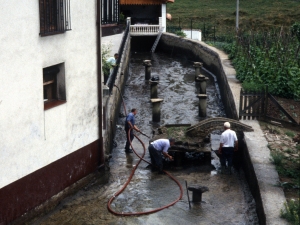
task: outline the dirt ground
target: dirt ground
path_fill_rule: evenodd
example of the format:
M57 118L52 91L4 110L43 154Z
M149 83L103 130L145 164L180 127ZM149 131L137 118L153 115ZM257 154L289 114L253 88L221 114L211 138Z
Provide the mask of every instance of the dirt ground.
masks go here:
M268 142L268 146L271 150L271 154L274 154L278 156L282 159L282 166L276 166L279 176L280 182L278 185L282 187L285 194L287 200L295 199L299 199L299 195L300 181L299 177L300 171L300 157L299 159L300 151L300 143L295 142L293 139L297 134L300 134L297 130L274 125L269 123L261 122L260 121L260 125L266 138Z

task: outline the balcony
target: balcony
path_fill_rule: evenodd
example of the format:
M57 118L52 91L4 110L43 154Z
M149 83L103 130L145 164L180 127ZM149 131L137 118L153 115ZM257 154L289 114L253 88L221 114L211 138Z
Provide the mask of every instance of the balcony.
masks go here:
M129 23L130 24L130 28L129 31L131 36L157 36L159 33L162 27L161 25L162 23L162 19L163 18L159 17L159 24L157 25L139 24L137 24L131 25L131 18L129 16L127 19L127 23Z

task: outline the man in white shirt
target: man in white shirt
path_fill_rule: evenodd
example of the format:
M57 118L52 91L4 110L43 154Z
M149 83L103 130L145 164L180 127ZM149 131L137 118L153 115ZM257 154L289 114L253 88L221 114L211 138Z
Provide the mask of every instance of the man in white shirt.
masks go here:
M115 52L114 57L111 57L106 60L106 61L110 66L110 73L112 73L113 69L116 65L116 60L117 60L119 56L117 52L116 54Z
M238 140L235 131L231 130L230 128L230 124L229 122L225 122L224 125L224 130L226 130L222 133L220 141L220 146L218 152L220 154L221 154L220 162L221 162L222 171L223 173L226 168L226 161L229 171L230 175L231 173L232 162L234 151L238 151Z
M162 155L163 153L164 157L168 158L173 161L173 157L168 154L168 149L175 144L175 139L172 138L168 139L159 139L152 142L150 144L148 148L149 153L151 158L151 162L154 167L158 167L159 171L159 173L162 173L163 171L163 162Z

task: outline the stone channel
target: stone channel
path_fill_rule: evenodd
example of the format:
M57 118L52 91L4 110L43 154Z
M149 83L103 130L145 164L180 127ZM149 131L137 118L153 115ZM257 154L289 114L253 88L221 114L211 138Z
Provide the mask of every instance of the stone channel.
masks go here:
M149 215L124 217L116 216L108 212L107 205L108 200L122 187L127 180L131 171L136 165L138 158L135 154L125 154L124 149L125 143L124 120L125 111L121 106L114 136L113 147L105 176L99 174L83 189L64 200L51 212L34 220L31 224L146 224L208 224L246 224L250 225L259 224L255 202L250 191L242 168L235 168L232 175L218 173L219 161L217 156L211 151L211 163L202 163L201 158L179 168L170 166L166 168L182 185L184 192L181 200L171 207ZM170 56L163 53L153 53L155 54L133 52L130 59L129 73L123 97L127 113L133 108L137 108L136 124L146 135L151 136L153 129L165 124L194 124L203 119L198 116L198 108L197 87L195 83L195 70L193 62L184 57ZM123 193L116 198L111 207L120 212L141 212L164 206L178 198L180 191L178 186L166 175L153 172L147 168L148 164L143 161L137 168L131 181ZM226 117L226 113L220 96L220 92L213 76L204 71L200 73L209 77L207 84L207 117ZM151 76L159 76L158 90L158 97L162 99L161 108L161 119L159 123L152 123L152 104L150 100L150 84L145 81L145 69L142 61L150 59L152 64ZM202 194L202 203L192 203L189 209L188 197L184 183L206 186L210 190ZM142 156L143 149L135 137L132 147ZM149 142L149 138L137 133L139 137L145 144L147 149ZM212 138L217 142L216 136L222 132L215 130ZM150 161L150 157L146 151L145 159ZM191 200L192 193L188 192ZM211 144L205 146L211 148Z

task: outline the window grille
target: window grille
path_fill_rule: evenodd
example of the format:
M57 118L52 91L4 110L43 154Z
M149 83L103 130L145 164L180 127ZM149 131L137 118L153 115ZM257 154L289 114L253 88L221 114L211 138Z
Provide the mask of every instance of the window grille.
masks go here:
M111 24L118 23L119 21L119 0L102 0L101 9L102 20L102 24Z
M70 4L70 0L41 0L39 1L40 13L40 35L43 36L51 35L65 32L71 30L71 25Z

